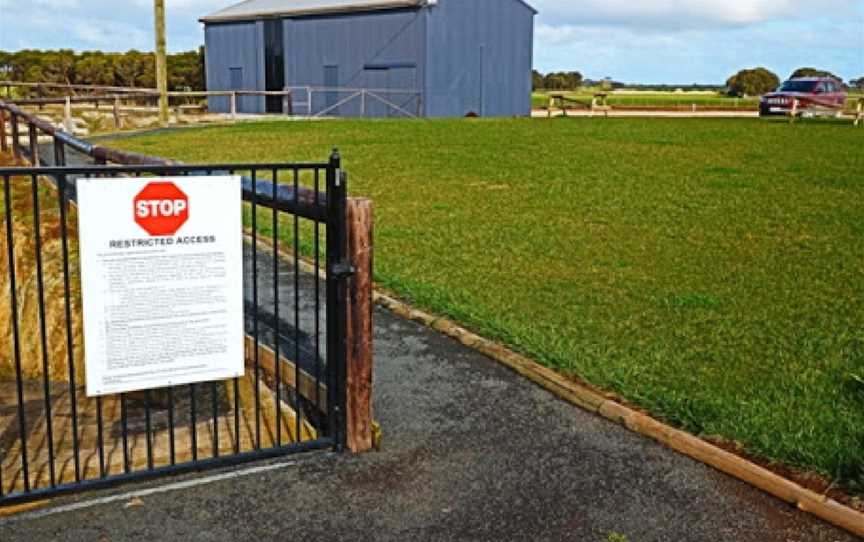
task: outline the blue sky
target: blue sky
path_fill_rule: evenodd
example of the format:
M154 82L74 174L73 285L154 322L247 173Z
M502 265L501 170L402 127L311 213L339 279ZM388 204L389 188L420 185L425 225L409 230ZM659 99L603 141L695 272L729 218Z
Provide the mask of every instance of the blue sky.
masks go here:
M578 70L590 78L610 77L627 82L664 83L722 83L730 75L742 67L766 66L784 77L799 66L814 66L831 71L847 79L864 76L864 0L533 0L540 13L536 28L535 66L542 71ZM45 48L101 49L105 50L152 49L152 0L0 0L0 49ZM168 0L169 48L174 51L192 49L203 43L203 33L196 17L235 3L231 0Z

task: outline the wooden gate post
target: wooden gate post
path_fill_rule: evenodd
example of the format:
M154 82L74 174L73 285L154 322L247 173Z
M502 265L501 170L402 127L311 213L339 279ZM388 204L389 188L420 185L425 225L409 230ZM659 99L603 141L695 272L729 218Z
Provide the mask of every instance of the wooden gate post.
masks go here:
M373 205L369 199L348 199L346 212L347 216L348 255L349 261L355 272L349 281L347 300L347 363L346 440L347 448L354 453L368 452L373 446L372 415L373 331Z

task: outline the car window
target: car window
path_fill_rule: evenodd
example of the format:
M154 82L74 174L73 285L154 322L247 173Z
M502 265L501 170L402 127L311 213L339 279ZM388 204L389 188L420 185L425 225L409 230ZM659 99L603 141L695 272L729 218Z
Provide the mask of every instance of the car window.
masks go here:
M812 81L790 80L785 82L782 86L780 90L787 92L813 92L816 86L816 84Z

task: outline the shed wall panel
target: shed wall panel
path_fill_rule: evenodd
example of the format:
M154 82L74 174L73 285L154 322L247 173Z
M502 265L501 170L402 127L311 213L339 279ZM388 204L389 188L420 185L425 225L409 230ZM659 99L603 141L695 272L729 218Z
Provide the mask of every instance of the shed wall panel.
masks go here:
M258 23L210 24L205 27L206 66L207 88L212 91L227 90L258 90L264 87L260 83L264 78L263 61L263 38L262 29ZM243 96L238 98L238 113L259 113L263 111L263 98L252 96ZM212 112L229 112L229 99L221 97L208 98L208 106ZM238 76L238 67L242 70L241 78L242 84L239 89L232 86L232 75L235 80Z
M386 88L420 92L424 86L425 39L424 18L421 10L411 9L371 13L363 13L291 19L284 20L286 71L286 85L322 87L337 82L341 88L380 88L383 84ZM313 96L312 112L318 112L333 103L334 93L337 101L350 97L350 92L320 92ZM367 100L366 116L388 116L388 108L372 97ZM362 102L357 98L337 109L340 116L360 116ZM402 95L381 93L384 98L402 104L410 101L416 113L416 99ZM307 98L301 91L294 97L295 111L303 112ZM413 69L404 66L413 65Z
M429 58L426 93L428 116L463 116L470 113L486 116L530 116L531 104L531 80L534 21L534 12L520 0L440 0L439 5L429 8Z

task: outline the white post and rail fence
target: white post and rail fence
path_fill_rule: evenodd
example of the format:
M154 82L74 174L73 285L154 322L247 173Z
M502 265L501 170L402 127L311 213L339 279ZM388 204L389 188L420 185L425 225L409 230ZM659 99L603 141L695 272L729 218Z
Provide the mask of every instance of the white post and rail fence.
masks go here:
M422 94L416 90L404 89L333 87L307 85L286 87L280 91L241 90L167 91L168 107L176 116L185 113L203 113L208 111L207 101L213 98L227 99L226 114L235 119L243 113L240 100L245 97L263 98L276 96L282 98L282 115L315 118L334 116L341 108L352 105L362 118L368 116L375 105L378 113L396 117L415 118L423 116L423 105ZM64 105L67 125L73 109L91 108L98 111L105 103L114 108L115 120L122 113L148 111L162 115L162 95L158 89L108 86L29 83L9 81L0 81L0 88L5 88L5 99L22 107L41 109L52 105ZM253 110L260 110L262 105L257 103Z

